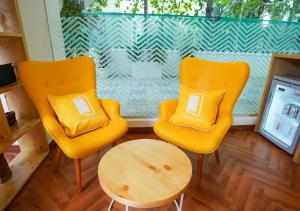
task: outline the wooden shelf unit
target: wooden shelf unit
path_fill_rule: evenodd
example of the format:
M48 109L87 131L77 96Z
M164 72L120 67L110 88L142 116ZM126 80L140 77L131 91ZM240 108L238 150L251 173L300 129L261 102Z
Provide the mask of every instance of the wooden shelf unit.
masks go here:
M0 37L22 37L22 34L21 33L7 32L0 32Z
M25 119L17 120L17 123L15 125L11 126L12 140L13 142L17 140L34 127L39 123L41 122L39 118L35 118L37 119Z
M257 132L262 119L263 114L267 100L269 91L270 90L273 76L295 77L299 77L300 75L300 55L278 54L274 54L273 53L271 62L270 67L266 80L264 91L261 99L260 106L257 118L255 127L255 131ZM298 144L298 147L296 151L293 159L295 163L299 163L300 165L300 144Z
M14 83L13 83L6 86L0 87L0 94L2 94L10 91L14 89L22 86L22 85L19 81Z
M10 202L13 198L19 191L34 172L34 170L38 167L48 154L48 152L46 151L24 151L16 156L10 163L10 168L12 172L13 177L3 185L0 184L0 188L1 192L6 193L0 195L0 199L1 203L0 206L0 210L3 210L8 206Z
M4 210L8 206L11 201L21 189L26 182L47 155L49 151L48 144L43 126L39 117L38 113L19 80L18 82L0 88L0 94L4 95L9 110L15 111L16 115L17 123L10 127L6 119L3 106L0 100L0 153L3 153L10 146L17 141L21 151L9 164L13 176L6 182L2 184L0 182L0 210ZM17 67L19 63L28 59L25 40L22 34L23 30L18 11L18 4L16 0L0 0L0 13L5 15L7 22L7 31L3 32L0 32L0 64L12 63ZM18 71L16 67L16 74L18 80Z

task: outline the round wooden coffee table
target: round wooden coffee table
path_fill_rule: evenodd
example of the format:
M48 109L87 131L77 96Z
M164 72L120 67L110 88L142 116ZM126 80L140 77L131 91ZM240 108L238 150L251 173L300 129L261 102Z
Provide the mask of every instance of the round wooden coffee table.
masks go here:
M169 203L174 202L178 211L182 210L183 199L185 190L187 189L191 179L192 173L192 167L191 162L184 152L175 146L168 143L156 140L142 139L127 142L120 144L108 151L101 160L98 167L98 175L101 187L106 194L112 198L108 210L111 210L114 202L116 201L126 206L126 211L128 210L128 207L145 208L152 208L164 205ZM179 204L176 200L180 197Z

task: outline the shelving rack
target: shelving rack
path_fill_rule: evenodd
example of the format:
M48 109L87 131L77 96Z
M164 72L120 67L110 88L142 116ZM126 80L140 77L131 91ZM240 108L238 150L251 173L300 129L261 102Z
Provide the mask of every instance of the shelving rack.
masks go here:
M0 32L0 36L3 37L22 37L22 34L21 33L9 32Z
M33 104L24 89L20 81L7 86L0 87L0 94L4 94L9 110L15 111L17 120L17 124L10 127L6 119L3 106L0 100L0 153L3 153L10 146L18 141L21 151L9 164L12 173L12 177L6 182L0 185L0 210L4 210L8 206L10 202L21 189L26 182L47 155L49 151L48 144L42 124L38 114ZM25 40L23 34L22 24L19 16L18 3L16 0L0 0L0 13L5 15L6 23L6 32L0 32L0 64L13 63L16 67L19 63L28 59ZM18 78L18 71L16 70L17 80Z

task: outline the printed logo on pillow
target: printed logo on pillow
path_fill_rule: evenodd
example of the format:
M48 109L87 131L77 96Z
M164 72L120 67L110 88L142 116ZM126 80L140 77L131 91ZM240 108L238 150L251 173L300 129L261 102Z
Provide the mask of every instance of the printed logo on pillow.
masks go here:
M94 109L91 104L89 100L86 96L83 95L73 98L73 101L80 115L94 115L96 114Z
M200 93L198 94L191 94L189 97L189 98L186 109L187 112L195 116L200 116L201 109L204 96L204 95Z

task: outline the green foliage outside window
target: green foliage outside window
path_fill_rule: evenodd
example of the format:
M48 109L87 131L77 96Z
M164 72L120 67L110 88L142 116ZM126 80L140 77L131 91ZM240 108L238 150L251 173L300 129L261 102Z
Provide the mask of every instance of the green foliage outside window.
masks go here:
M101 12L103 8L107 7L107 4L108 0L95 0L95 1L94 3L90 5L90 10L94 11L98 11Z
M63 17L69 17L76 16L80 16L81 12L81 8L80 5L72 0L63 0L63 4L62 8L60 12L60 16Z
M272 20L277 20L300 21L300 0L115 0L114 4L116 8L121 8L121 3L127 2L127 7L122 9L124 10L120 12L133 13L137 13L145 10L149 13L158 14L166 14L189 15L197 16L216 17L248 18L255 19L262 19L266 16ZM101 11L108 6L108 0L95 0L89 7L89 11ZM71 7L72 0L64 0L64 6L62 10L63 16L65 17L71 13L67 12L64 12L63 9L72 9L73 13L77 14L79 8L79 5ZM148 8L144 6L148 4L152 6Z

